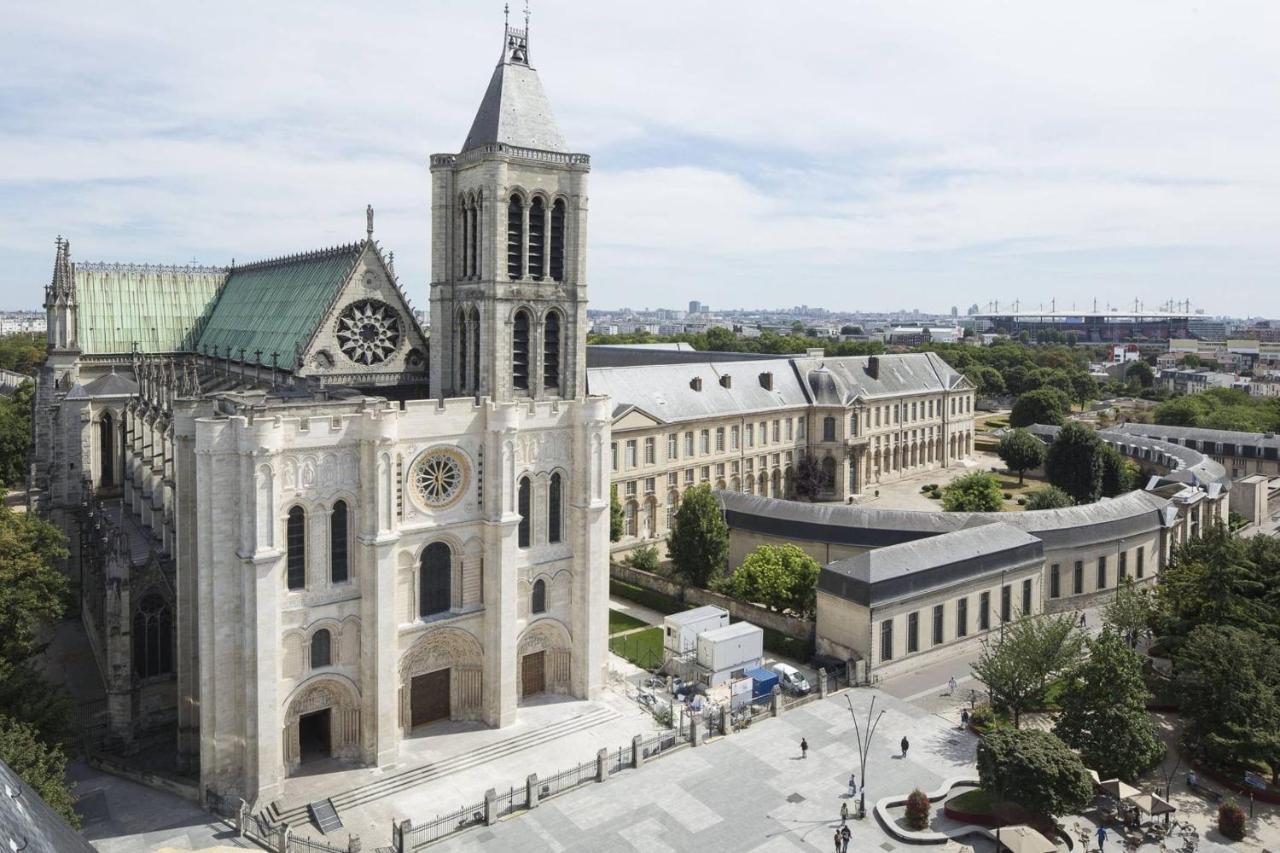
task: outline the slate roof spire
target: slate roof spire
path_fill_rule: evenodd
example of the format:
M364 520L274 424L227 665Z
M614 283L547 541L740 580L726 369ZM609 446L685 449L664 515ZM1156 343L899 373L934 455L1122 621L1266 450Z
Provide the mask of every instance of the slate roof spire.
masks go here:
M463 152L489 144L504 144L518 147L566 153L568 148L561 134L536 70L529 64L529 10L526 2L524 29L513 28L509 21L509 7L504 5L504 35L502 52L463 147Z

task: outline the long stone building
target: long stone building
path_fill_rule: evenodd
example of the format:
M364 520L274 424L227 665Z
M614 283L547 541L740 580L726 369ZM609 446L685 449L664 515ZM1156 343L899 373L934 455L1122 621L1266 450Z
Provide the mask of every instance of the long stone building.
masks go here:
M389 259L375 240L371 209L364 237L351 244L249 264L214 268L78 263L60 238L46 298L50 355L38 374L31 504L69 532L85 624L106 688L109 741L126 750L148 729L174 727L181 770L198 778L201 794L270 801L303 760L330 755L373 766L391 765L410 730L439 719L477 720L498 727L516 721L523 698L546 691L591 697L602 683L606 650L610 403L587 393L585 351L587 184L590 159L566 145L529 57L527 30L506 29L499 61L461 151L431 157L432 347L413 317Z
M716 360L670 359L649 348L628 352L630 366L619 366L618 353L591 355L612 365L588 369L590 391L612 398L611 472L625 514L623 548L664 540L684 490L705 483L715 489L776 498L796 498L798 490L814 500L846 502L884 482L966 461L973 452L974 385L934 353L827 358L820 349L801 356L760 359L718 353ZM808 458L815 474L807 484L801 480L801 463Z

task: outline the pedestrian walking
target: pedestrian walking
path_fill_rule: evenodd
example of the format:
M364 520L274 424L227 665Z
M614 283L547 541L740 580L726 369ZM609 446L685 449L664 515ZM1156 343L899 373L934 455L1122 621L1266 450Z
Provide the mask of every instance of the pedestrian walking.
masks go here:
M856 775L851 773L848 783L849 798L852 798L856 796L857 792Z
M835 853L842 853L842 838L840 830L838 828L834 833L833 840Z
M970 691L969 698L970 710L972 710L976 707L976 703L977 695L976 690L972 689Z
M961 729L968 727L970 719L969 709L965 708L962 708L961 717Z
M900 743L902 757L905 758L908 751L909 745L908 739L904 735Z
M842 826L847 823L848 815L848 807L847 802L841 802L840 814L841 818Z
M1082 629L1086 627L1086 614L1082 611L1080 615L1079 625Z
M1107 839L1107 829L1103 826L1099 826L1096 832L1099 848L1099 852L1103 850L1105 842Z
M955 677L951 676L948 682L949 690L949 695L954 696L957 686L957 681Z
M803 736L800 745L801 750L802 754L802 759L807 758L807 754L808 746L807 741Z
M851 840L851 831L846 824L840 831L842 842L841 853L848 853L850 838Z

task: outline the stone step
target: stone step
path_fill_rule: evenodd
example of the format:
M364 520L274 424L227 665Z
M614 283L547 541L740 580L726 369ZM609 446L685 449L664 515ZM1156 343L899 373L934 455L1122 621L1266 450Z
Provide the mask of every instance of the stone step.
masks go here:
M357 806L395 794L414 786L537 746L548 741L607 722L620 716L615 710L601 707L575 717L444 760L414 767L334 795L330 799L334 806L345 811ZM307 804L303 803L284 811L278 819L297 827L308 820ZM536 772L539 768L531 768L529 772Z

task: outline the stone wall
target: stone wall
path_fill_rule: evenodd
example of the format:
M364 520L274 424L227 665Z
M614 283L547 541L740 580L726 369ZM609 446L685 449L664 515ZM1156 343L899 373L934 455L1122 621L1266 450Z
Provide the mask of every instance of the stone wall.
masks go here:
M799 619L776 612L755 604L740 601L712 591L679 583L654 574L612 562L609 570L613 579L651 590L687 603L699 606L711 605L720 607L728 611L733 618L777 631L787 636L804 641L810 641L814 635L814 624L811 620Z

